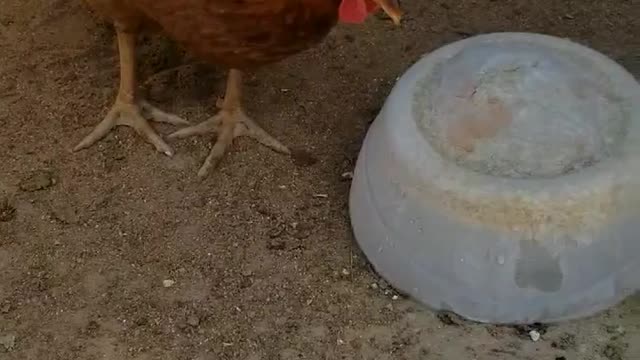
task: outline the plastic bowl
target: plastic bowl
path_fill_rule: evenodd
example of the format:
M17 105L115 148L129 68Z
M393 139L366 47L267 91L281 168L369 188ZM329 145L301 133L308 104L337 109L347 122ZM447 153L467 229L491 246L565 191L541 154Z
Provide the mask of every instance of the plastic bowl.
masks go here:
M640 86L629 72L602 54L565 39L530 33L496 33L469 38L446 46L422 58L400 78L367 135L357 163L350 195L350 211L355 238L374 268L395 287L434 309L452 311L474 321L497 323L553 322L588 316L615 304L640 288L640 122Z

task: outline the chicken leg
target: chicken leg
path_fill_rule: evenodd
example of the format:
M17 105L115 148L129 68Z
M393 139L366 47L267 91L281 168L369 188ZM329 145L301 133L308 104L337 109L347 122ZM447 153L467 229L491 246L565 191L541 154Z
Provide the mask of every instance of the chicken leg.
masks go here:
M149 123L147 119L174 125L189 125L187 121L175 115L167 113L154 107L144 100L138 100L135 95L136 87L136 73L135 48L136 34L124 31L116 26L119 52L120 70L120 84L118 93L115 103L104 119L95 127L93 131L82 140L73 150L77 151L89 147L104 137L114 128L122 125L132 127L138 134L142 136L159 151L170 157L174 154L172 149L156 132Z
M218 114L197 125L181 129L170 135L169 138L182 138L194 135L200 135L213 132L217 134L217 140L197 175L203 178L213 168L217 166L225 154L228 148L236 137L247 136L280 153L290 154L290 150L260 127L257 123L245 114L241 104L242 82L242 72L233 68L228 76L226 93L224 99L218 100L217 106L220 110Z

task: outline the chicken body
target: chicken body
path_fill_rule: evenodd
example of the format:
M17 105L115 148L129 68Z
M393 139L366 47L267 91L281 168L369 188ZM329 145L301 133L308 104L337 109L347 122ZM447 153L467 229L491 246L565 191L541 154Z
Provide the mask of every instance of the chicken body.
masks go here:
M337 23L341 0L85 0L91 7L114 23L117 32L120 55L120 88L115 104L104 120L77 146L76 150L88 147L104 136L116 125L127 125L133 127L160 151L172 156L173 151L147 122L147 118L176 125L187 124L185 120L157 109L136 96L135 46L136 34L145 26L150 24L157 25L171 38L175 40L190 52L208 62L228 67L230 71L224 100L218 100L219 113L201 124L179 130L169 137L177 138L212 132L217 133L217 140L199 173L202 177L220 161L235 137L248 136L281 153L289 153L289 149L267 133L243 112L241 104L242 75L244 71L279 60L304 50L320 42Z

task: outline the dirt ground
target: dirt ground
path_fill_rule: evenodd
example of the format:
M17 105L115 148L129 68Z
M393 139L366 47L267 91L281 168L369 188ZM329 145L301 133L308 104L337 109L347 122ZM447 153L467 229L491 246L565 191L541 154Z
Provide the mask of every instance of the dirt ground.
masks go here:
M525 328L479 325L430 311L400 296L372 271L352 240L347 209L349 183L340 175L351 170L365 132L398 75L425 52L462 37L493 31L534 31L569 37L633 66L640 53L640 4L635 0L467 0L403 1L408 16L400 30L381 17L372 18L365 26L340 26L320 47L253 74L247 85L246 109L284 143L310 151L312 157L292 160L246 140L239 140L218 171L199 183L195 173L211 146L208 137L172 142L178 154L172 159L157 153L128 128L120 128L94 148L74 154L69 151L104 115L114 99L119 76L113 30L95 20L80 0L2 0L0 15L0 337L0 359L134 359L138 360L283 359L608 359L640 359L640 300L636 297L594 318L536 329L542 338L534 343ZM224 88L225 71L194 62L167 39L147 35L140 50L141 78L146 80L145 89L151 102L198 122L215 112L214 100ZM173 129L159 126L164 135Z

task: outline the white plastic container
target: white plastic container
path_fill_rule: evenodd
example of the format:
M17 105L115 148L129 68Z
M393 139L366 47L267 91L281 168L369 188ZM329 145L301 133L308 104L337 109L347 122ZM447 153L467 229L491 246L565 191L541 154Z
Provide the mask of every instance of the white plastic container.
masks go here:
M543 35L522 33L499 33L474 37L445 46L421 59L400 78L367 135L357 163L351 191L350 210L355 238L375 269L395 287L434 309L453 311L472 320L495 323L553 322L590 315L613 305L640 288L640 86L630 74L606 56L567 40Z

